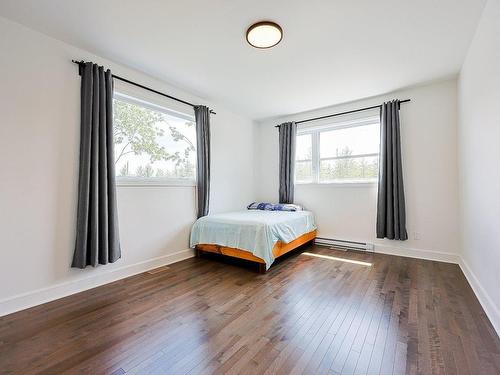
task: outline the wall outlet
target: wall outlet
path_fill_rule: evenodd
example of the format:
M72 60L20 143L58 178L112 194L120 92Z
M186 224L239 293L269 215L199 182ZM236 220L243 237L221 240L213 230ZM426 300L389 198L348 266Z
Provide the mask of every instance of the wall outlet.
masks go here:
M420 236L420 232L416 231L415 232L414 230L413 235L414 240L420 240L421 234Z

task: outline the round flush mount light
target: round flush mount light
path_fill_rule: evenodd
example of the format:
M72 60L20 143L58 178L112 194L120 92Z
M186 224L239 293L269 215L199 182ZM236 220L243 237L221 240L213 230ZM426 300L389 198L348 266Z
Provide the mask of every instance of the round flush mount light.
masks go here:
M277 24L273 22L269 21L261 21L250 26L247 31L246 36L247 42L252 46L256 48L263 49L270 48L278 44L282 40L283 32L281 27Z

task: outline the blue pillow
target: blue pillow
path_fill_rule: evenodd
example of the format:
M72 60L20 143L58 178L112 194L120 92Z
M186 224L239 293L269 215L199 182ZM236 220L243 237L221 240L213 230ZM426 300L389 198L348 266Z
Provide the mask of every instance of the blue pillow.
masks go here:
M293 204L277 204L273 205L273 210L278 211L302 211L303 209L301 206Z
M254 202L247 206L247 209L252 210L257 210L280 211L291 211L289 212L298 211L302 211L303 209L300 205L292 204L276 204L261 202Z
M247 209L252 210L267 210L272 211L274 206L273 204L269 203L264 203L254 202L247 206Z

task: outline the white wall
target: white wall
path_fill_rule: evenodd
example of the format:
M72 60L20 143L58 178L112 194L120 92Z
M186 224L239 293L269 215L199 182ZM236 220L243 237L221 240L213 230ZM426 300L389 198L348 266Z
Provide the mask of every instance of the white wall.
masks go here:
M500 114L500 0L490 0L483 11L483 15L463 66L459 78L459 147L461 222L463 268L496 329L500 332L500 170Z
M377 251L456 262L458 247L458 204L456 140L456 79L446 81L408 89L394 93L333 107L262 122L258 127L256 152L257 158L256 172L258 179L257 195L260 200L277 201L278 195L278 132L273 126L286 120L299 120L377 104L393 98L411 99L410 103L402 104L401 111L403 164L407 211L407 227L410 239L406 242L383 240L377 240L375 230L377 185L361 186L309 185L296 185L296 201L314 212L317 220L319 235L342 239L375 242ZM419 240L413 239L415 230L421 235Z
M80 79L76 66L70 62L72 58L90 60L111 68L114 73L145 84L192 102L210 105L218 112L212 119L212 183L211 212L239 209L254 199L253 150L253 123L249 120L232 113L214 103L193 96L138 72L124 67L0 18L0 160L0 229L1 247L0 270L0 315L35 304L190 256L188 241L190 227L195 219L195 187L118 187L118 204L123 258L114 264L81 270L70 268L74 244L79 143ZM175 102L166 105L177 106Z

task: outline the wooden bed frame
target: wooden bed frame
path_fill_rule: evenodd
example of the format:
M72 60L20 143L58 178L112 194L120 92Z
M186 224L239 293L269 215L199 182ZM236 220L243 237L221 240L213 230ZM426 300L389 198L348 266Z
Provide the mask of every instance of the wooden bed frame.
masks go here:
M238 258L255 262L259 264L259 273L266 273L266 266L264 260L255 256L250 252L245 250L217 245L211 244L200 244L196 246L196 255L197 257L201 256L203 252L207 252L221 254L227 256ZM274 245L273 250L274 257L277 258L289 252L306 243L315 239L317 230L312 231L307 233L286 244L280 241L279 241Z

